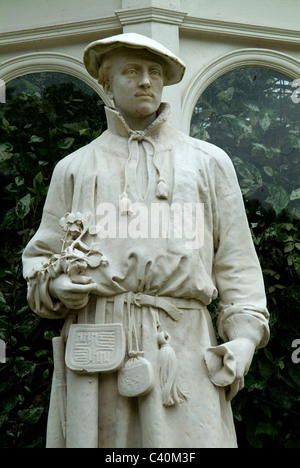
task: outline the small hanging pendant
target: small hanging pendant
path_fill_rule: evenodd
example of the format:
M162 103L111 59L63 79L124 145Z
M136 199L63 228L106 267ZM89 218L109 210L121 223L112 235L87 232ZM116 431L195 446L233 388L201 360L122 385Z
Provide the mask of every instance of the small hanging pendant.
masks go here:
M119 206L120 214L123 216L125 216L129 214L132 214L133 212L130 207L131 207L132 203L128 196L126 192L123 192L119 197Z
M140 355L130 358L125 364L118 372L118 388L119 392L122 396L129 397L136 397L148 394L152 389L154 385L154 377L153 370L151 364L148 360L144 358Z
M168 197L168 187L164 179L165 178L160 177L158 181L157 186L156 197L159 199L167 199Z

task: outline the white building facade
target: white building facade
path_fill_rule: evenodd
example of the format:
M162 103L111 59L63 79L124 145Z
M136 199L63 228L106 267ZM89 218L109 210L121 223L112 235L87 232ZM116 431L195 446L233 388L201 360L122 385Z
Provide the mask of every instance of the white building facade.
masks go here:
M291 82L300 78L300 1L294 0L118 0L0 0L0 80L5 84L16 78L27 74L54 71L73 75L91 86L101 97L105 103L109 103L100 86L86 72L82 60L83 50L91 41L124 32L136 32L156 39L175 53L186 63L187 71L181 84L165 88L164 100L168 101L172 106L171 124L189 134L191 117L196 103L202 92L217 78L228 71L242 66L255 65L267 67L284 73L291 78Z

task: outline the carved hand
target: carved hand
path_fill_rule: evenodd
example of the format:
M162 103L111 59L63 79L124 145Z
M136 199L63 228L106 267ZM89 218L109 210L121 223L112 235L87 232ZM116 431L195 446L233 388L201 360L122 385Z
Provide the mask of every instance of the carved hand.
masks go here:
M255 346L251 340L247 338L237 338L233 340L226 343L226 346L234 355L236 363L236 379L240 379L245 376L248 372L252 361L255 349Z
M50 280L49 287L49 291L52 297L60 300L67 308L72 309L80 309L86 306L88 302L90 293L96 292L98 285L92 281L92 279L85 276L76 275L76 282L74 283L67 274L61 274L56 278Z
M239 390L243 388L244 383L243 378L247 373L250 367L256 346L252 340L248 338L237 338L219 346L213 347L208 349L205 355L205 360L211 381L218 386L231 386L227 395L227 399L230 400L234 397Z

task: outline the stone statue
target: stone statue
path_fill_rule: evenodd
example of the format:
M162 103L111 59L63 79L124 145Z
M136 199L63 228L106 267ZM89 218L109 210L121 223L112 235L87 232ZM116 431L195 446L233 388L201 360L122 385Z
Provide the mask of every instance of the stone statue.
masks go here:
M233 448L237 446L230 401L243 386L243 378L249 368L255 349L265 346L269 337L268 314L261 270L254 248L236 175L229 157L220 149L212 144L194 139L168 126L169 104L161 102L163 87L178 83L184 75L185 66L181 60L160 44L149 38L131 33L118 35L93 42L84 51L84 62L88 71L103 87L115 106L106 108L108 130L91 143L61 160L55 168L46 201L40 227L25 249L23 257L24 275L28 283L28 300L31 307L40 316L50 318L66 318L60 337L54 339L54 372L47 432L47 448L137 448ZM219 296L218 332L224 343L218 344L207 306Z

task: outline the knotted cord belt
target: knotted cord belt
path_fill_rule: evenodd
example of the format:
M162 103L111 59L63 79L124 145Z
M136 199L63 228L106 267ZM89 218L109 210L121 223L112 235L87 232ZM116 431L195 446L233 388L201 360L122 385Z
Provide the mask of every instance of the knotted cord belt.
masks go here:
M147 307L152 307L160 309L166 313L175 321L179 321L182 317L183 313L181 309L201 309L203 306L201 302L195 299L191 299L175 298L167 296L153 296L145 294L140 292L136 293L131 293L123 293L119 295L102 298L109 302L113 302L116 306L125 303L130 303L135 305L138 307L146 306Z

